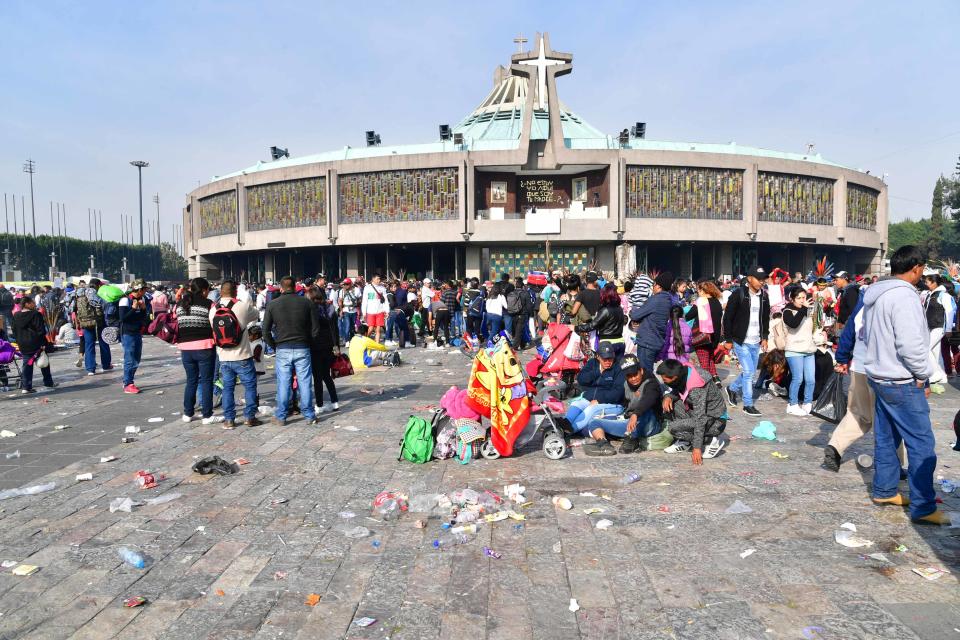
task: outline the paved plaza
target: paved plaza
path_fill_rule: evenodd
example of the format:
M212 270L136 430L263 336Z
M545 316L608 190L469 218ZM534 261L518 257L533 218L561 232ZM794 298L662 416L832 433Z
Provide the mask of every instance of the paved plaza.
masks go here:
M449 384L465 385L470 365L461 354L410 350L400 370L368 371L339 381L342 409L313 427L298 418L287 425L232 430L180 421L183 372L174 348L147 338L138 396L121 395L119 369L90 379L73 366L73 352L53 355L53 371L62 388L25 399L11 393L0 395L0 427L18 435L0 441L0 455L19 451L20 458L0 457L0 489L56 482L52 492L0 501L0 560L39 566L30 576L0 575L0 638L242 639L255 638L550 638L723 638L960 638L960 529L912 526L902 508L876 508L868 501L869 477L847 461L838 475L818 468L831 425L785 415L782 400L757 404L777 426L781 443L750 439L756 420L736 411L728 432L734 439L721 456L695 469L688 454L646 453L587 459L577 447L561 461L550 461L534 443L514 458L460 465L456 459L417 465L397 461L398 446L408 414L427 415ZM373 496L386 488L417 495L468 488L498 492L513 482L526 486L525 520L482 524L476 541L445 551L432 549L442 520L432 516L423 530L414 524L422 515L407 513L392 522L370 517ZM940 475L960 482L960 454L953 452L951 422L960 392L952 388L932 401ZM249 459L235 476L196 475L189 468L201 456ZM170 493L181 494L171 502L110 513L109 502L125 495L137 500ZM833 539L843 523L853 523L871 547L846 548ZM150 560L144 571L122 563L117 552L122 546L140 549ZM168 475L155 489L138 490L133 475L140 469ZM936 566L950 573L929 581L912 570ZM135 443L121 444L126 426L140 426ZM960 496L941 494L946 509L960 511ZM564 512L551 503L553 496L569 497L574 508ZM351 540L344 532L359 525L373 535ZM623 487L621 477L639 469L642 481ZM753 510L749 513L725 513L737 499ZM273 384L265 384L260 403L273 405ZM146 597L143 607L125 608L124 598ZM871 451L869 437L846 456ZM484 555L483 546L501 553L499 560ZM604 531L594 526L602 518L614 523ZM76 475L90 472L93 480L77 482Z

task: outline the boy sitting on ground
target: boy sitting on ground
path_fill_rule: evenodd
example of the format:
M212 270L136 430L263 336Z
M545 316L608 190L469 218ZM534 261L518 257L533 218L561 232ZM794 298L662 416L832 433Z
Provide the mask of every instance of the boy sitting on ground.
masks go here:
M682 365L678 360L669 359L662 362L656 371L668 389L661 403L667 427L676 440L674 444L663 450L667 453L678 453L692 450L693 465L702 465L702 458L714 458L726 444L721 435L725 429L727 417L726 403L718 387L707 382L708 376L695 367ZM704 450L704 442L707 438L711 439Z
M641 441L663 431L660 413L661 401L660 385L652 373L645 371L637 358L632 355L625 355L619 364L620 370L625 377L623 402L625 409L622 415L611 417L596 417L589 422L588 429L595 442L585 444L583 448L586 455L612 455L614 450L607 440L607 435L623 438L620 448L620 453L632 453L645 446Z
M384 364L385 354L389 352L389 348L367 336L368 325L361 324L358 333L351 338L348 344L348 354L352 367L356 371Z

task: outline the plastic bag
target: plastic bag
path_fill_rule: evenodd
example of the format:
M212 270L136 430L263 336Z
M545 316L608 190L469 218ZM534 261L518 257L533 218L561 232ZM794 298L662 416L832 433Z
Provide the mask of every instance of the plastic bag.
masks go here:
M833 424L839 423L847 411L847 397L843 390L841 375L834 372L825 384L819 397L814 404L811 414Z
M752 432L752 437L759 439L769 440L771 441L776 440L776 427L771 421L761 421L756 426Z
M55 482L51 482L45 484L11 489L0 491L0 500L27 495L33 495L53 490L56 486Z
M668 429L664 428L658 433L648 437L646 440L646 450L651 451L662 450L673 444L674 438Z

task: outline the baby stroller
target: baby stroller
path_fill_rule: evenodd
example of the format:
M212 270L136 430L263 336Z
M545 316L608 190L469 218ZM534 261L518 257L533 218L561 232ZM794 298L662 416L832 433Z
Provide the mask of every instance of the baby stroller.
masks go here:
M542 404L533 404L531 408L531 418L524 429L517 437L514 443L515 450L524 446L534 439L537 435L542 433L542 449L545 456L552 460L559 460L566 456L569 446L567 442L567 436L559 424L553 411L547 406L550 402ZM481 454L485 459L494 460L501 457L490 438L490 429L487 428L487 437L481 448Z
M579 340L578 335L573 332L569 326L551 322L546 333L552 349L541 354L540 358L528 362L525 369L528 378L534 382L538 400L550 395L561 400L575 395L576 385L576 377L585 361L580 350L571 344L571 340Z
M10 342L0 339L0 389L6 391L13 387L17 387L21 386L22 378L20 363L22 356L19 352Z

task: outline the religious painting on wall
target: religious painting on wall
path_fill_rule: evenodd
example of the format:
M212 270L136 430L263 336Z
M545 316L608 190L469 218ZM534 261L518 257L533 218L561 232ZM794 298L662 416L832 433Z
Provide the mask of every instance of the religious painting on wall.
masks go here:
M760 171L758 175L758 197L757 212L759 221L780 222L827 225L833 225L833 180L810 176L777 173Z
M490 184L490 204L507 204L507 182L503 181L492 181Z
M877 223L877 212L879 192L869 187L848 183L847 188L847 200L846 219L848 227L871 230L875 230Z
M586 202L587 196L588 183L586 177L581 177L577 178L574 178L572 182L572 188L571 192L573 201Z
M636 218L676 218L730 220L740 220L743 216L743 171L738 169L720 169L689 167L652 166L628 166L626 172L626 216Z
M236 190L231 190L198 200L198 212L200 232L200 237L203 238L229 234L238 232L238 200Z
M247 210L247 230L252 231L285 228L321 226L326 224L326 190L325 177L315 177L303 179L278 182L253 186L246 188Z
M344 224L378 222L441 220L450 220L459 218L458 191L458 170L454 168L438 168L373 172L341 175L338 180L339 200L339 222Z

